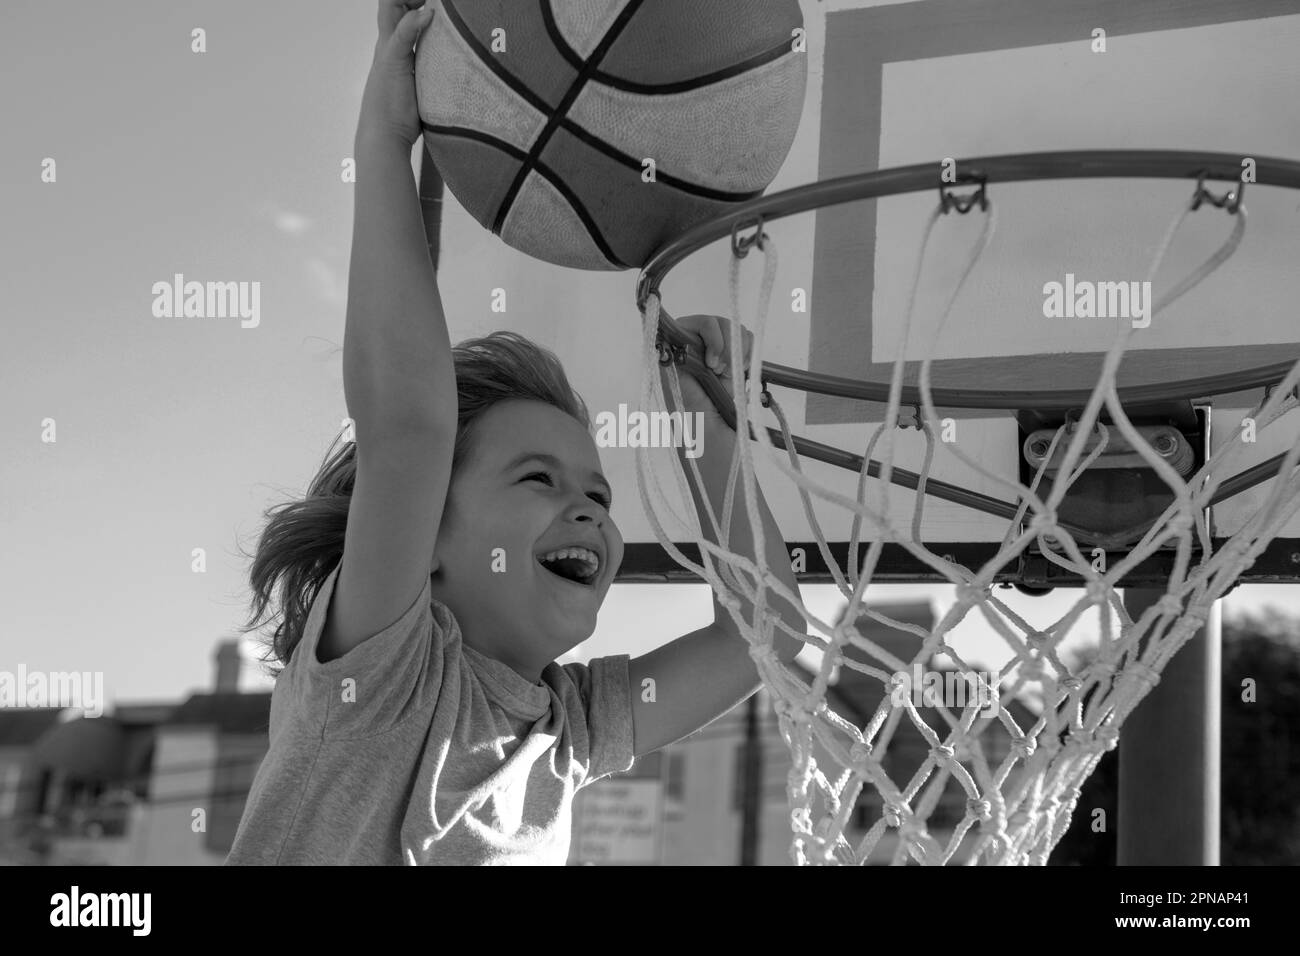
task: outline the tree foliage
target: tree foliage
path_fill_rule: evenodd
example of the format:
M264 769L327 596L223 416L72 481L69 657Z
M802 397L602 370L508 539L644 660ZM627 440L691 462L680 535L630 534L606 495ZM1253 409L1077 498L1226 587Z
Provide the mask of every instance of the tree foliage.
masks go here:
M1268 606L1262 612L1225 619L1223 626L1221 754L1221 863L1225 865L1300 865L1300 621ZM1070 828L1053 853L1052 865L1114 865L1116 861L1119 749L1106 754L1083 788ZM1093 832L1093 810L1104 809L1108 826L1105 832Z

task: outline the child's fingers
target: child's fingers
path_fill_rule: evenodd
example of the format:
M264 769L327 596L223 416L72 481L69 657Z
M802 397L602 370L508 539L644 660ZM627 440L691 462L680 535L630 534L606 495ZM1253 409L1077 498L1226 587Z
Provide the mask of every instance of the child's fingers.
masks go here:
M698 329L705 344L705 362L716 374L721 375L725 374L727 366L726 361L726 348L720 318L705 315Z
M401 21L411 8L419 7L424 0L379 0L378 7L378 23L379 37L382 42L392 35Z
M411 10L401 17L391 35L379 39L376 46L376 61L383 61L395 68L403 68L408 72L413 73L414 46L419 35L432 19L435 11L435 7L431 5L421 9ZM401 3L405 0L385 0L385 2Z
M400 22L395 32L394 42L401 55L409 57L413 56L413 48L419 34L431 21L435 12L435 8L431 2L422 8L410 11Z
M376 58L408 65L413 57L413 50L417 37L432 19L435 9L433 5L402 11L408 4L418 4L421 0L381 0L390 6L390 11L399 15L390 34L381 34L376 45Z
M730 339L728 319L712 315L697 314L679 318L674 321L685 331L694 332L700 336L704 351L704 361L706 366L717 375L724 377L730 373L730 354L726 340Z

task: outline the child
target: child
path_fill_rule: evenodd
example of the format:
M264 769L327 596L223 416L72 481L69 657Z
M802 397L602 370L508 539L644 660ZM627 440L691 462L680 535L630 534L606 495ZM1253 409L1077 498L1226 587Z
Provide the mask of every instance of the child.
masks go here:
M564 864L568 853L575 790L703 727L753 693L760 682L747 644L716 599L714 622L633 661L625 655L560 666L553 661L590 636L624 552L586 411L555 356L513 333L499 333L451 347L408 161L420 131L412 77L413 45L431 12L406 9L420 0L380 0L380 40L364 95L355 146L358 176L344 359L345 396L357 439L324 465L303 501L284 506L269 520L251 570L256 621L280 579L284 621L275 630L271 656L282 665L272 698L269 752L256 775L228 864ZM702 489L720 514L735 438L692 378L681 380L686 412L704 412ZM724 373L730 361L722 320L694 315L679 323L700 335L709 366ZM761 500L769 562L792 592L796 586L779 530ZM732 549L753 556L742 487L733 517ZM787 663L802 645L778 631L777 656ZM802 616L779 601L782 620L798 634L806 631Z

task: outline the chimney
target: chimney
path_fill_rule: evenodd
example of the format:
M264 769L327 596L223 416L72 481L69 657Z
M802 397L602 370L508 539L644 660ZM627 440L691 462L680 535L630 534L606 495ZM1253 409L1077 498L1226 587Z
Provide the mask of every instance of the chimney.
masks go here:
M239 693L239 679L242 663L238 640L227 640L219 643L215 655L216 664L215 693Z

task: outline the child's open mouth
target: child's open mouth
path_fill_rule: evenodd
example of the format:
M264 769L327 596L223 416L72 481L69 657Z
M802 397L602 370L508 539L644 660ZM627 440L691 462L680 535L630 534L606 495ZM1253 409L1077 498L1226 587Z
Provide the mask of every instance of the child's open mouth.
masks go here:
M538 557L538 563L551 574L571 583L589 587L593 585L598 575L600 567L600 558L595 552L583 547L569 547L546 553Z

